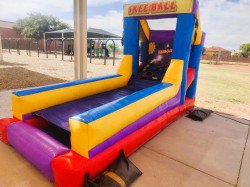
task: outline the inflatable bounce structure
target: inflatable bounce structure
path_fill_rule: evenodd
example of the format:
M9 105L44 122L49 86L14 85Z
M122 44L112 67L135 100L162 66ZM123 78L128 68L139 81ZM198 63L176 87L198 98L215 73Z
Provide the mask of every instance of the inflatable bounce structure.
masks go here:
M163 0L161 1L124 5L124 30L123 34L124 56L118 69L117 74L103 77L81 80L34 88L13 92L12 99L13 118L0 119L1 138L5 143L9 144L35 166L57 186L74 187L83 185L84 176L87 172L93 178L103 171L119 154L122 148L127 156L130 155L146 142L156 135L172 122L180 117L188 110L194 106L200 59L202 52L205 35L201 30L199 13L197 0ZM155 30L151 28L149 22L156 19L163 26L165 19L176 19L176 30Z

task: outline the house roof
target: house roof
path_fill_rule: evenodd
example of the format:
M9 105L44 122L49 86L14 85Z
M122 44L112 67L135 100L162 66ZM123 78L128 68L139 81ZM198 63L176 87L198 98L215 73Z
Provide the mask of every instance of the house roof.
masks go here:
M0 28L7 28L12 29L15 23L13 22L8 21L0 20Z
M121 38L121 37L117 35L101 29L92 28L88 28L88 32L102 35L110 36L114 38Z
M215 46L211 46L213 47L206 48L206 52L220 52L218 51L225 52L232 52L221 47Z
M47 32L44 33L70 33L74 32L74 29L61 29L63 30L59 30Z

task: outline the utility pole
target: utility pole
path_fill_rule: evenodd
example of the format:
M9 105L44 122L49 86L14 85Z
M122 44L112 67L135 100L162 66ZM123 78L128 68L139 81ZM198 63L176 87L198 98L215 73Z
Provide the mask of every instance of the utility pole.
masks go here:
M74 66L75 79L82 79L87 78L87 0L74 0L74 58L75 68Z

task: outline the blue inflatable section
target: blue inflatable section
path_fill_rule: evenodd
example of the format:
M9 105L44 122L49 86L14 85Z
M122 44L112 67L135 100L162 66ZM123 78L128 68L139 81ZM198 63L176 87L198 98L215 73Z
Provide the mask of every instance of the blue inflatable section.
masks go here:
M118 110L133 103L146 97L157 92L169 87L173 85L172 84L166 83L160 83L156 85L139 91L134 93L130 95L117 100L106 104L96 108L90 110L74 117L72 118L85 123L89 123L98 119L102 117Z
M84 84L99 81L103 80L108 79L119 77L121 76L120 74L117 74L113 75L105 76L94 78L84 79L75 81L62 83L56 84L45 86L33 88L25 89L26 90L16 91L12 93L16 95L17 96L23 96L30 95L46 91L48 91L62 88Z
M139 54L138 52L139 50L139 34L136 33L139 33L139 20L136 19L132 17L125 17L124 20L124 55L132 55L133 59L133 75L136 76L137 76L139 63L138 65L139 58Z
M190 14L180 14L182 15L178 15L176 30L174 40L174 44L173 48L172 59L177 59L184 60L183 77L182 83L181 86L181 98L180 105L184 104L185 100L186 93L187 75L188 64L190 56L192 40L192 38L195 26L195 19L194 15Z
M194 80L187 91L187 97L192 98L194 98L196 94L198 78L198 75L200 60L203 49L203 44L202 44L200 45L193 46L193 47L190 58L189 67L194 68L195 68L195 76Z

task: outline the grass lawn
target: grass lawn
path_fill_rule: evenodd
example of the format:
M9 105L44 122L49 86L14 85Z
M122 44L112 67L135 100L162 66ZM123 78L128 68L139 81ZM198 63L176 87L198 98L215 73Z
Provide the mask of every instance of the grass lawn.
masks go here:
M200 68L197 95L197 105L203 107L209 108L215 110L236 115L250 119L250 66L238 65L219 65L201 64Z

